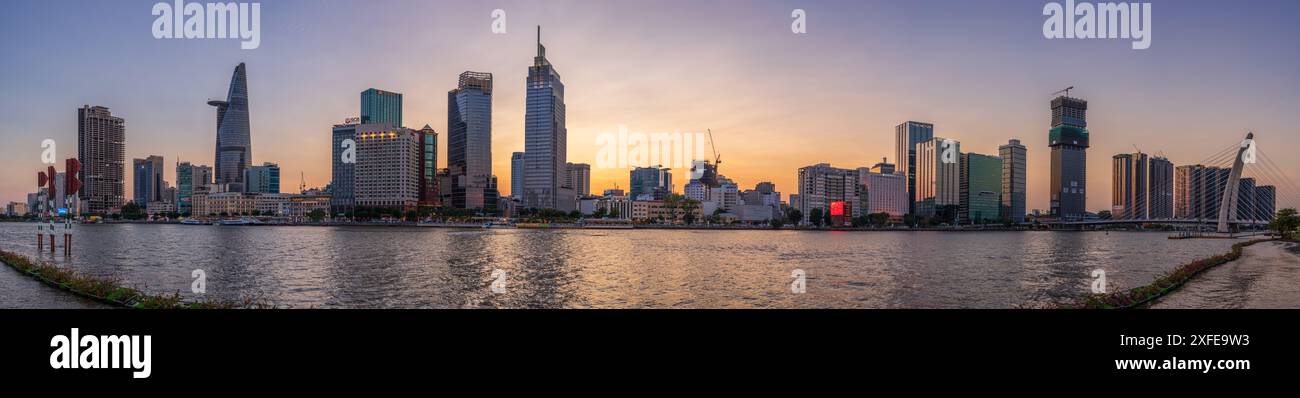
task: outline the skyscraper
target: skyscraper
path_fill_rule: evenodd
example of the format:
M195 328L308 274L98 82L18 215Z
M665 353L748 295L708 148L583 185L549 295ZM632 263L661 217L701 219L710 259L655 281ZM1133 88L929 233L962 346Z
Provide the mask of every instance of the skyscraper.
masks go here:
M495 209L497 194L491 164L491 126L493 79L490 73L466 71L459 76L458 87L448 92L448 165L451 175L451 206L466 209Z
M1026 178L1027 162L1026 158L1027 150L1017 139L1011 139L1007 144L999 147L999 153L1002 160L1002 193L1001 202L1003 218L1008 219L1013 222L1017 223L1024 222L1026 214L1026 202L1027 182Z
M916 145L916 215L924 217L937 217L939 222L956 222L960 203L960 142L936 137Z
M245 170L245 192L268 193L280 193L280 183L281 179L280 170L278 164L267 162L260 166L251 166Z
M364 124L383 124L393 127L403 127L402 108L402 94L370 88L361 93L361 103L360 121Z
M187 162L178 162L176 171L177 181L177 208L180 213L185 214L191 213L193 209L193 202L192 200L197 187L199 190L206 189L207 184L211 184L212 172L211 168L207 166L197 166Z
M217 108L217 136L215 150L215 179L217 184L230 184L230 191L242 192L244 171L251 163L251 147L249 109L246 68L244 63L240 63L234 70L229 87L227 101L212 100L207 103Z
M1153 219L1169 219L1174 217L1174 166L1166 157L1156 156L1149 159L1148 187L1148 218Z
M421 140L421 147L420 192L419 207L436 207L441 206L439 182L437 176L437 133L432 127L426 124L421 130L417 131Z
M368 125L382 127L382 131L358 131L354 187L356 205L371 208L382 208L409 211L418 209L421 160L420 154L421 138L416 131L404 128L393 128L386 124Z
M1120 220L1132 220L1147 219L1149 184L1149 163L1147 154L1139 153L1129 154L1118 154L1113 157L1112 205L1111 210L1112 218Z
M916 144L929 140L934 137L934 128L932 124L913 121L909 121L896 126L896 151L895 156L898 172L905 175L907 179L907 188L910 214L916 212L915 204L917 200L916 175Z
M804 222L816 222L811 219L813 209L821 209L822 215L831 210L831 203L842 202L855 206L861 203L859 195L860 177L858 170L836 168L826 163L821 163L815 165L803 167L798 170L799 194L791 196L791 204L801 212L804 218ZM856 216L850 211L846 216L851 217Z
M142 208L146 208L149 202L156 202L163 201L162 197L164 184L163 179L163 157L154 155L143 159L133 159L134 178L133 183L133 201Z
M82 166L80 178L84 184L78 195L84 203L84 212L103 215L122 205L124 198L124 162L125 136L124 119L112 116L108 107L83 105L78 111L78 158Z
M1086 214L1086 151L1089 146L1089 133L1086 127L1087 101L1063 95L1051 100L1052 119L1049 134L1049 145L1051 149L1050 202L1050 215L1066 219L1080 219Z
M513 152L511 159L511 196L516 199L521 199L524 191L524 171L525 165L524 160L525 152Z
M582 197L590 195L590 165L583 163L568 163L566 168L567 170L566 176L567 186L572 188L576 197Z
M1211 220L1217 219L1223 195L1231 170L1227 168L1197 165L1179 166L1175 169L1175 217L1184 219Z
M355 144L360 124L341 124L332 126L332 135L331 160L332 161L330 191L331 189L331 214L343 214L353 211L355 204L355 191L354 187L355 169ZM344 157L351 151L349 157Z
M968 224L992 223L1000 221L1003 217L1001 213L1001 183L1002 161L999 157L972 153L963 153L961 157L960 174L959 223Z
M569 211L574 209L560 208L565 196L574 196L570 193L561 193L567 160L567 132L565 118L564 86L558 73L546 58L545 48L540 41L540 27L538 27L537 53L533 66L529 67L526 84L525 143L525 178L523 206L529 208L546 208Z
M644 200L643 196L652 199L662 199L665 193L670 193L672 189L671 170L667 168L662 168L657 167L637 167L630 171L629 197L633 200Z

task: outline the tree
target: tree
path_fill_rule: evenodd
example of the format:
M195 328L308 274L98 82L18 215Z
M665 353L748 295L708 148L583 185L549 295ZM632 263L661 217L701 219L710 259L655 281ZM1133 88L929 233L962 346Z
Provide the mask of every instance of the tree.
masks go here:
M803 220L803 215L801 211L797 209L793 208L788 208L786 214L786 221L791 224L797 225Z
M1098 217L1098 219L1103 220L1110 220L1112 217L1112 212L1108 210L1102 210L1097 213Z
M121 208L121 214L124 219L131 220L139 220L145 218L146 214L143 208L134 202L129 202Z
M823 216L822 214L823 219L821 224L819 226L821 225L832 226L832 219L829 211L823 211Z
M815 208L810 210L809 219L816 227L820 228L823 224L823 210L820 208Z
M889 213L872 213L867 216L869 224L873 226L880 227L886 225L889 221L890 217Z
M314 222L319 222L326 216L326 212L321 209L314 209L306 215Z
M1269 228L1278 232L1284 238L1291 239L1297 230L1300 229L1300 216L1297 216L1297 211L1293 208L1284 208L1279 211L1272 222L1270 222Z
M769 223L772 228L778 229L782 228L784 224L784 220L780 218L773 218L769 220Z
M619 208L611 208L609 212L609 217L612 218L618 218L620 217L620 213L618 209Z

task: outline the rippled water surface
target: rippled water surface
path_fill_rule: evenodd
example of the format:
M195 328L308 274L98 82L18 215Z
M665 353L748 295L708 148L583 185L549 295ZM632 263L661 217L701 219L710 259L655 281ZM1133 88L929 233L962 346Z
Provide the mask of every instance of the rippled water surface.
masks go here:
M226 298L261 297L283 307L406 308L485 307L830 308L1004 308L1087 294L1093 269L1104 269L1111 289L1139 286L1181 263L1229 250L1230 240L1168 240L1164 233L1106 232L836 232L790 231L446 229L409 227L329 227L299 226L255 227L121 224L75 226L73 256L40 254L41 258L67 264L91 274L121 277L126 283L149 291L190 293L192 270L203 269L207 276L207 295ZM36 257L35 223L0 223L0 247ZM798 268L806 273L806 294L791 293L791 273ZM504 294L492 292L493 270L504 271Z

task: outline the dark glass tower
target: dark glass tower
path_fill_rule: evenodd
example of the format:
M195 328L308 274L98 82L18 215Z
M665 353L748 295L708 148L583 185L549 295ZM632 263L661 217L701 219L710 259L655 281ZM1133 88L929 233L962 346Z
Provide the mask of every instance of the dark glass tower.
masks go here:
M393 127L402 127L402 94L371 88L361 92L361 123L387 124Z
M490 73L467 71L460 75L457 88L448 92L448 166L451 176L451 190L451 206L458 208L492 210L496 204L496 191L491 162L491 126L493 79Z
M247 81L245 63L240 63L235 69L230 83L227 101L213 100L207 103L217 108L217 136L215 148L215 165L214 176L216 184L229 184L232 191L244 191L243 182L244 173L251 161L251 146Z
M1049 131L1049 146L1051 150L1050 197L1050 216L1071 219L1082 218L1086 212L1086 151L1089 146L1089 133L1086 127L1087 101L1062 95L1057 97L1051 101L1052 118L1052 127Z
M566 173L567 158L566 154L567 136L565 117L564 86L559 75L546 57L545 48L540 42L540 26L538 32L537 54L534 58L534 65L529 67L526 84L525 145L525 158L523 206L527 208L544 208L568 211L565 199L573 193L561 193L562 182ZM573 200L566 200L570 205Z

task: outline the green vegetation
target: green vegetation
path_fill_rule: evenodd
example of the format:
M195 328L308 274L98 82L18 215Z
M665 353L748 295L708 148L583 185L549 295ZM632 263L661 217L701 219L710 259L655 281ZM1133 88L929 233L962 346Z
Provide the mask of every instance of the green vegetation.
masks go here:
M144 209L134 202L127 202L121 209L121 217L128 220L140 220L146 218L147 215Z
M133 288L123 287L117 278L100 278L83 275L70 268L57 266L43 262L35 262L26 257L11 252L0 250L0 261L19 271L32 277L50 286L65 290L78 295L111 305L142 309L221 309L244 308L270 308L274 307L258 300L248 299L241 301L207 300L191 302L184 302L178 292L171 295L150 295Z
M1156 279L1153 283L1125 291L1109 293L1092 294L1074 302L1054 305L1058 308L1085 309L1115 309L1136 308L1146 304L1177 289L1199 273L1219 265L1238 259L1241 255L1244 247L1261 242L1269 241L1272 239L1261 239L1234 244L1230 252L1182 265Z
M1296 232L1300 227L1300 216L1298 216L1295 208L1284 208L1279 211L1273 221L1270 222L1269 229L1278 232L1279 235L1294 240L1297 236Z

